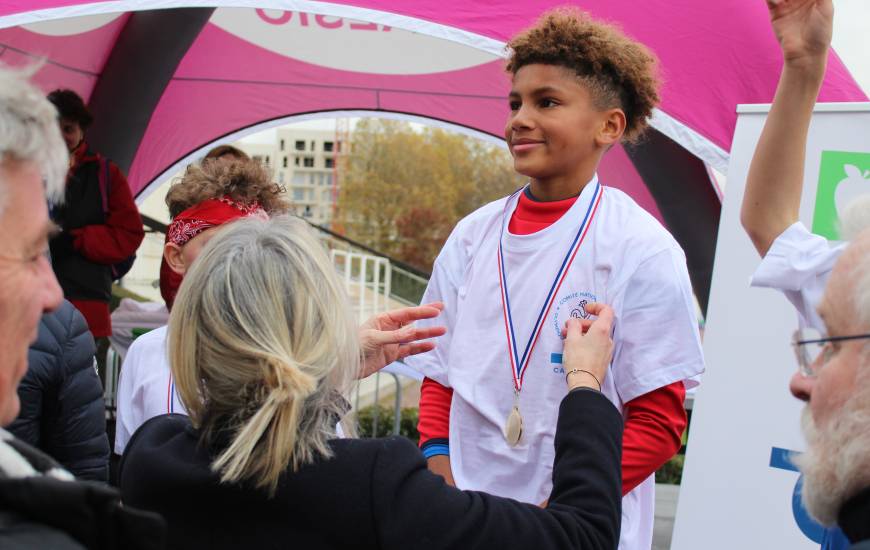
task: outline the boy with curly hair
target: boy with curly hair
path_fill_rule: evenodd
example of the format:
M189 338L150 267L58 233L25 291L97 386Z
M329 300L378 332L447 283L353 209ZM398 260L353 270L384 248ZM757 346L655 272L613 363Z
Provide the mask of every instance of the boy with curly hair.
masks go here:
M166 199L172 221L168 227L160 276L162 293L169 309L184 275L208 242L224 224L249 216L265 217L285 213L290 207L272 180L270 170L261 164L236 155L210 155L201 162L189 166L180 180L170 187ZM148 333L135 340L126 355L119 381L116 430L114 448L116 454L121 455L130 437L142 423L154 416L175 412L184 413L185 409L175 392L166 352L167 327L163 326Z
M599 181L595 171L607 149L620 142L640 137L659 98L655 57L646 48L611 27L570 8L545 13L536 25L511 39L507 70L512 78L505 137L519 173L529 177L529 184L509 197L487 204L459 222L436 260L424 301L438 300L447 304L440 320L449 327L436 350L411 362L425 377L420 403L421 446L432 470L460 488L480 490L544 505L550 496L557 406L564 393L564 377L591 377L583 370L564 371L561 365L562 330L569 317L590 318L589 303L610 303L616 315L614 334L615 350L610 372L600 390L622 410L625 421L622 466L624 491L620 548L651 548L654 513L654 472L679 449L686 419L683 403L686 390L704 370L692 291L683 251L666 229L624 193Z

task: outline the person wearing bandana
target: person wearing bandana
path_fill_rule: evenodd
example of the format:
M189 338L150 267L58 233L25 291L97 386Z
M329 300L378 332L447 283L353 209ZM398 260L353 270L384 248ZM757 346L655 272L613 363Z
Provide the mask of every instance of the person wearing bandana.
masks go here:
M167 232L164 250L164 263L171 277L165 277L166 269L161 270L161 290L170 310L184 276L208 243L225 225L243 218L266 219L287 212L289 204L284 200L281 188L273 183L269 169L258 162L242 158L235 152L219 154L209 154L201 163L189 166L180 181L171 187L166 198L172 220ZM120 456L134 433L145 421L155 416L174 413L187 414L179 397L167 358L167 326L154 330L136 339L127 353L120 376L117 400L117 423L114 450ZM436 316L443 306L436 303L383 313L372 317L360 327L360 344L365 356L378 356L383 346L402 342L415 353L423 353L434 348L434 343L416 341L443 334L443 327L429 328L408 339L408 325L417 320Z
M167 231L160 279L161 293L170 309L185 273L206 245L222 226L235 220L248 217L267 218L287 211L288 206L273 183L268 169L257 162L232 158L206 158L199 164L191 165L179 182L172 185L166 199L172 219ZM176 394L166 354L167 326L143 334L133 342L124 361L119 380L117 400L117 421L114 449L116 454L121 455L129 439L139 426L154 415L185 411Z

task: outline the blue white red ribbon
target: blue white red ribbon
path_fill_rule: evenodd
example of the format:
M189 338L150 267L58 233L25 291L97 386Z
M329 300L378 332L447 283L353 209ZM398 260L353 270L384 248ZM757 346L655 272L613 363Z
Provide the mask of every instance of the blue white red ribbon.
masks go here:
M170 371L170 375L169 382L167 392L167 414L170 414L174 413L174 405L175 385L173 376Z
M503 251L503 239L507 223L507 209L512 200L522 189L516 192L506 200L497 255L500 287L508 348L515 388L517 392L521 391L524 375L528 366L532 352L538 340L547 315L564 280L583 242L597 210L603 193L603 187L596 181L596 187L582 222L567 252L555 277L538 316L522 356L519 355L512 318L508 289L507 275L505 269Z

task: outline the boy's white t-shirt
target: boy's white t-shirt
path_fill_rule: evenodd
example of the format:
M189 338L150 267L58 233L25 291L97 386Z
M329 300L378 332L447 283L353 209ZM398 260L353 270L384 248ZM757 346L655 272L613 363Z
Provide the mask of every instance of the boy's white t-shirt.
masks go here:
M800 222L795 222L777 237L762 260L751 280L751 286L779 289L795 307L799 315L799 324L803 327L813 328L824 333L826 329L816 310L820 301L834 265L846 247L847 243L838 243L833 246L823 237L813 234Z
M155 416L171 413L187 414L174 388L168 359L167 336L167 325L153 330L137 338L130 347L123 363L118 384L116 419L115 453L122 454L129 440L138 428L146 421Z
M602 186L602 197L584 240L549 310L525 375L519 403L524 425L522 440L515 448L508 445L502 432L514 402L514 390L500 294L497 252L500 235L516 205L517 195L488 204L459 222L438 257L423 302L442 300L446 307L439 318L419 324L447 324L448 331L433 352L405 359L415 370L454 390L450 415L450 459L454 478L459 488L479 490L537 504L550 497L555 433L559 402L568 393L560 358L563 348L560 331L569 316L585 316L584 303L595 301L610 305L615 312L613 361L603 384L603 393L620 409L634 398L677 381L685 381L687 387L694 387L704 368L691 285L683 252L674 239L657 221L620 190ZM514 329L521 355L554 278L591 203L598 183L597 176L586 186L570 210L549 227L530 235L504 234L504 260ZM652 475L623 498L621 549L647 549L651 546L654 515L654 479Z

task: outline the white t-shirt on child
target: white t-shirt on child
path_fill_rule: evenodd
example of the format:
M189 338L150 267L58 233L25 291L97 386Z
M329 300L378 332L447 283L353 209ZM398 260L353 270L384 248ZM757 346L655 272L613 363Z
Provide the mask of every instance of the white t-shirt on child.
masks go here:
M450 457L454 478L459 488L480 490L537 504L550 497L555 431L559 403L568 391L560 358L563 347L560 331L569 316L585 316L584 304L593 300L610 305L615 312L613 361L603 384L603 393L620 409L633 398L680 380L693 388L704 368L692 291L683 252L674 239L655 219L621 191L602 186L598 192L597 176L586 186L570 210L551 226L530 235L505 234L503 242L505 271L518 354L522 354L558 270L586 215L591 216L588 232L552 302L526 372L519 402L524 425L521 443L511 448L502 433L515 399L502 304L497 257L499 238L517 202L517 195L490 203L459 222L438 256L423 302L445 301L445 311L429 324L447 324L448 330L435 351L405 360L421 373L454 390L450 416ZM624 497L620 549L650 549L654 517L654 476L650 477ZM602 193L596 210L593 202Z
M175 390L168 361L167 326L163 326L138 337L129 348L121 370L118 386L116 420L115 453L122 454L130 438L143 423L153 417L164 414L175 413L187 414Z

